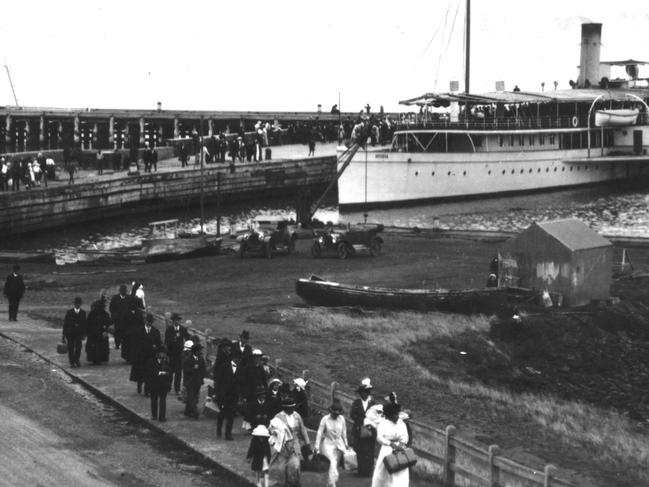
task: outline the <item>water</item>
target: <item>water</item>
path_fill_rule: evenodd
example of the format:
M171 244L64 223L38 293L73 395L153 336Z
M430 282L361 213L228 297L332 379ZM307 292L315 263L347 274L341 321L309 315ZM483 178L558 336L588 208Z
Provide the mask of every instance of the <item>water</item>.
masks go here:
M381 223L389 226L431 228L435 219L441 228L452 229L517 231L525 228L535 221L574 217L586 223L594 229L606 235L649 237L649 189L628 185L611 185L515 196L482 199L367 211L367 221ZM3 246L9 249L54 251L59 264L75 262L77 249L85 247L104 249L137 245L149 232L148 222L156 220L178 218L183 229L197 232L200 227L197 209L178 209L124 217L67 228L65 232L51 231L8 240ZM277 200L258 205L242 205L220 208L221 231L224 235L245 229L249 220L258 215L278 215L295 218L291 200ZM366 220L363 211L340 213L335 205L319 210L315 216L318 220L339 223L357 223ZM216 233L217 207L206 206L205 231Z

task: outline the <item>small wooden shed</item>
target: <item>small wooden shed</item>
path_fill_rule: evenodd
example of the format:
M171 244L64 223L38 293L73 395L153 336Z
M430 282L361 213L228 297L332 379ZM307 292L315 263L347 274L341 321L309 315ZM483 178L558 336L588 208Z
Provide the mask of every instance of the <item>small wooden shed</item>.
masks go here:
M613 264L613 248L611 243L577 219L563 219L533 224L517 236L505 242L500 253L500 273L499 280L501 284L530 288L540 291L546 290L563 295L563 305L576 306L590 303L594 299L605 299L609 298Z

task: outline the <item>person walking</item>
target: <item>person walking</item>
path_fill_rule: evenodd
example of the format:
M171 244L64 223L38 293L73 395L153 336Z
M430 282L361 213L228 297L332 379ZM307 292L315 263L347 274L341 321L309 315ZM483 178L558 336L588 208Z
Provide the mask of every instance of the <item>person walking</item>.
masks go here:
M147 363L146 388L149 391L151 404L151 419L166 422L166 397L171 388L172 373L165 346L161 345L157 349L154 357L151 357Z
M188 166L188 152L185 144L184 142L179 145L178 152L178 156L181 163L181 168Z
M369 378L364 378L357 390L360 397L355 400L352 404L350 412L350 416L353 423L353 446L357 455L358 473L361 476L368 477L372 474L374 462L374 453L375 431L364 424L367 411L373 406L377 404L371 396L372 386Z
M256 487L269 487L270 450L270 446L268 440L270 435L267 426L260 424L253 429L252 433L251 440L247 454L247 459L251 461L251 468L256 474Z
M260 425L268 426L270 421L269 409L266 400L266 390L264 386L257 386L255 399L247 402L244 418L249 424L250 430L254 430L256 426Z
M335 398L329 409L329 414L322 417L317 432L315 444L315 453L320 452L329 459L329 465L327 481L327 487L335 487L339 477L338 466L342 459L342 455L349 450L346 431L347 431L346 424L343 414L343 409L339 399Z
M68 356L71 367L80 367L80 358L82 346L82 342L87 332L87 318L86 311L81 308L83 300L79 297L74 297L74 306L66 312L64 319L62 335L62 342L67 343L68 351Z
M184 360L183 365L184 384L186 389L186 405L184 415L198 420L199 415L198 410L198 401L201 387L204 382L205 370L205 362L202 353L202 346L196 336L192 341L191 351Z
M14 264L11 272L7 277L5 281L3 292L8 301L8 307L9 321L17 321L17 315L20 301L25 293L25 286L23 277L19 272L21 267L17 264Z
M234 347L233 346L232 355L238 357L240 361L239 365L243 368L247 367L252 361L252 348L249 343L250 335L247 330L243 330L240 335L238 341Z
M127 294L127 285L120 285L118 293L111 298L109 309L114 330L115 349L119 349L125 341L126 331L135 309L134 303Z
M132 365L129 380L137 383L137 393L142 393L142 385L144 384L144 392L148 397L149 393L145 383L148 361L155 356L155 353L162 344L160 332L153 326L154 318L153 313L146 313L144 326L136 329L132 343L133 349L131 355L131 363Z
M216 434L219 439L222 435L224 421L225 423L225 440L233 440L232 433L233 424L238 404L240 392L240 378L242 374L238 356L232 356L229 362L222 365L215 369L216 374L214 377L214 394L213 398L219 409L217 417Z
M287 487L301 487L301 476L300 463L303 458L303 446L305 451L310 448L308 433L301 417L294 409L295 403L292 394L288 393L282 399L282 411L271 420L269 430L271 434L269 441L271 445L272 458L271 462L276 470L281 472L283 479L280 483Z
M101 148L100 147L97 151L96 156L97 174L99 175L103 175L104 163L104 155Z
M388 403L383 408L384 418L380 420L377 429L377 443L380 447L373 474L371 487L408 487L409 483L409 467L393 473L389 473L384 464L383 459L394 452L406 448L409 439L407 429L405 423L399 418L400 406L396 403Z
M106 299L102 294L101 298L93 303L87 317L87 338L85 347L87 360L91 364L96 365L109 360L109 334L108 332L111 322L109 314L105 311Z
M171 371L173 378L173 386L176 396L180 395L180 390L182 374L182 358L183 346L186 341L190 340L190 335L186 327L180 324L181 318L178 313L172 313L171 318L171 324L166 329L164 342L167 349L167 353Z

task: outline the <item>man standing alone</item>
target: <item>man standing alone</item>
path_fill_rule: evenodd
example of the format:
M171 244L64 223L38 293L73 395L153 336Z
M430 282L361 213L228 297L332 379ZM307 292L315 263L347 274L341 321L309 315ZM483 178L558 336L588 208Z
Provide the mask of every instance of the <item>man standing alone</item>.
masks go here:
M68 349L68 354L71 367L79 367L83 339L86 334L87 318L85 310L81 309L82 301L81 297L75 297L74 302L74 307L66 312L63 327L63 341L67 343Z
M13 267L13 272L9 274L5 282L3 294L7 297L9 304L9 321L17 321L17 314L20 301L25 291L23 276L19 273L20 267L17 263Z

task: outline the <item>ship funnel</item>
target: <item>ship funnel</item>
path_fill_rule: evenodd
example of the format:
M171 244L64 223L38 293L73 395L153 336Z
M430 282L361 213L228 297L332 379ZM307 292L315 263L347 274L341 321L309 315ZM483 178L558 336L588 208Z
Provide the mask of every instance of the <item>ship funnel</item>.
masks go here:
M586 23L582 25L581 40L580 71L577 86L579 88L584 88L590 86L596 86L600 80L599 72L600 64L601 31L602 23Z

